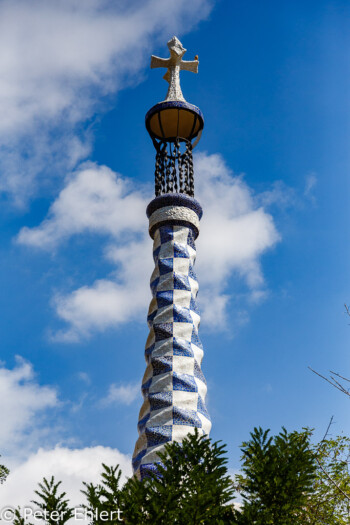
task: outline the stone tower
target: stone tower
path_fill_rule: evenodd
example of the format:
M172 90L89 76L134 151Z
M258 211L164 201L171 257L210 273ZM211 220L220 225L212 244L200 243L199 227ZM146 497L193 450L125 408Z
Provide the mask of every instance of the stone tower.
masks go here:
M186 70L198 73L198 58L192 61L181 60L186 51L177 37L173 37L167 44L171 55L167 60L152 55L151 68L164 67L168 69L163 78L170 84L166 99L152 107L146 115L146 126L156 150L155 187L156 197L148 204L149 233L153 241L153 255L155 266L150 283L152 294L148 315L148 325L150 330L145 349L146 369L142 382L143 403L140 412L138 424L139 435L133 455L133 471L141 480L152 471L156 471L160 461L158 453L163 451L165 444L174 441L181 442L185 436L196 428L203 434L209 434L211 425L205 402L207 387L201 368L203 349L198 333L200 318L197 302L198 283L194 269L196 254L195 241L199 233L202 208L194 198L194 177L192 151L199 139L204 125L203 117L200 109L184 100L180 85L180 70Z

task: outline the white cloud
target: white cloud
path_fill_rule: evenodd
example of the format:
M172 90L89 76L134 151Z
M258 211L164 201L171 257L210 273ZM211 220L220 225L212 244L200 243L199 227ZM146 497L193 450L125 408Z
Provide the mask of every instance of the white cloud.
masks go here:
M309 173L306 177L304 193L304 197L307 199L314 205L316 204L316 198L314 193L317 185L318 180L316 174L314 173Z
M248 286L250 301L258 301L265 293L265 283L260 262L261 255L276 244L280 238L272 217L261 204L261 195L255 196L241 175L236 177L225 163L220 155L200 153L195 158L196 181L197 179L196 195L204 210L201 225L201 233L197 242L197 271L200 281L201 290L200 301L205 325L214 328L224 328L227 324L227 311L230 299L229 286L229 279L236 276ZM231 329L246 323L248 313L238 308L230 325ZM243 297L240 303L244 304Z
M59 405L57 394L54 388L47 386L42 386L37 383L32 366L21 358L17 356L17 365L12 369L8 369L3 366L0 369L0 419L1 423L0 442L0 450L2 454L10 454L16 451L20 454L25 454L40 441L44 439L48 432L48 428L41 420L41 415L45 414L49 409L53 409Z
M91 286L84 286L69 294L62 293L55 296L54 305L60 318L71 324L71 329L56 333L53 337L60 340L73 341L84 335L88 335L92 328L102 330L112 325L137 319L141 311L146 308L149 297L148 282L152 267L145 209L149 200L140 192L134 189L130 181L112 172L108 167L86 164L69 178L67 184L51 207L47 217L37 228L22 228L17 239L19 243L42 249L55 249L60 242L74 235L90 232L106 235L109 239L105 252L105 257L116 264L118 269L113 280L109 279L98 280ZM114 240L121 240L120 244L116 245Z
M140 80L140 73L148 66L150 50L174 33L187 31L210 12L210 0L150 0L131 2L126 1L88 0L4 0L0 5L0 117L0 190L11 192L20 203L36 190L36 179L45 172L46 178L62 173L88 154L91 137L82 130L82 124L101 108L101 103L107 95L114 94L124 87Z
M100 401L101 406L107 406L115 404L123 404L130 405L134 401L135 401L140 394L140 386L139 382L135 383L132 383L116 385L114 383L110 385L107 396Z
M197 241L198 251L198 271L201 276L201 280L207 285L222 286L232 272L237 271L244 276L249 287L256 288L263 284L263 279L260 268L259 259L262 253L273 246L279 239L272 216L266 212L263 207L257 207L251 190L241 177L234 176L228 168L220 155L208 155L203 153L196 156L197 197L204 209L203 218L201 224L201 234Z
M54 306L59 317L70 325L69 329L65 329L56 333L52 338L61 341L77 341L83 336L88 336L94 330L103 330L122 323L143 319L150 298L149 281L153 264L151 253L151 243L148 236L144 233L141 240L126 242L118 246L108 245L105 256L117 264L117 269L112 279L97 280L90 286L84 286L68 294L57 294L54 298Z
M100 446L88 447L81 449L72 449L58 446L50 450L40 449L31 455L24 461L18 464L6 463L11 470L7 481L1 488L1 506L22 506L29 505L34 496L34 492L37 488L37 484L45 477L49 479L54 475L56 482L62 480L61 491L65 491L73 506L77 506L84 502L84 497L80 491L83 487L82 481L97 483L99 481L103 463L112 466L119 464L123 473L122 482L131 475L131 458L112 448Z
M7 480L1 487L1 507L7 506L28 505L34 496L34 491L43 477L50 478L53 474L57 481L62 480L62 487L71 499L73 505L79 505L83 499L80 492L82 481L97 482L100 476L102 462L108 465L119 464L123 472L123 479L131 474L131 457L109 447L97 446L74 449L57 444L59 436L54 426L48 424L54 420L56 408L59 404L57 393L53 387L40 385L36 380L32 365L18 356L16 366L10 370L2 364L0 370L0 418L1 424L0 443L1 461L11 470Z
M110 234L117 238L121 233L141 231L144 225L145 209L145 198L133 188L131 182L114 173L108 168L104 166L99 167L91 163L86 163L75 173L71 176L66 185L52 205L46 220L37 228L23 228L18 237L18 242L48 249L55 247L59 242L70 237L75 234L92 231L103 234Z
M91 380L89 374L83 371L80 371L77 375L79 379L83 382L88 385L91 384Z
M298 198L294 189L288 186L283 182L283 181L279 180L274 182L269 190L263 192L257 196L257 201L263 206L267 206L276 205L280 208L284 209L289 207L298 205L299 198Z
M227 321L226 314L229 303L230 297L228 294L220 293L216 290L214 291L209 287L206 288L200 281L200 289L199 302L201 309L202 320L208 328L211 327L217 329L225 329ZM234 318L237 323L237 311Z
M116 264L116 270L112 275L68 293L64 292L55 296L54 304L59 317L68 323L68 327L55 335L56 339L73 341L88 335L95 330L101 330L137 319L143 319L150 299L148 284L153 264L151 253L151 242L147 234L147 221L144 212L148 199L132 187L128 181L107 168L89 164L79 170L69 178L67 184L51 207L47 217L37 228L22 228L17 239L20 243L44 249L55 249L65 238L90 231L106 236L105 257ZM228 168L220 155L208 155L204 153L196 155L195 164L197 185L196 194L204 209L200 236L198 240L198 258L197 267L201 290L200 302L207 327L211 324L216 327L225 325L225 316L230 299L229 280L235 276L245 283L251 301L261 300L266 292L260 260L262 254L278 242L279 236L272 217L260 204L259 196L255 196L241 176L235 176ZM239 317L246 319L245 312L240 312Z

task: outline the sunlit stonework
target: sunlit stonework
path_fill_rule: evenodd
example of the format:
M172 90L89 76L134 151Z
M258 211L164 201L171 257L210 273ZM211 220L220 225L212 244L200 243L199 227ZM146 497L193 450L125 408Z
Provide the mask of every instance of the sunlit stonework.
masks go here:
M152 55L151 60L151 68L158 68L163 67L168 69L163 78L169 83L168 92L165 101L185 101L182 92L180 84L180 70L186 70L194 73L198 73L198 66L199 62L197 57L192 61L185 61L181 59L187 51L175 35L167 44L170 52L170 58L165 59Z

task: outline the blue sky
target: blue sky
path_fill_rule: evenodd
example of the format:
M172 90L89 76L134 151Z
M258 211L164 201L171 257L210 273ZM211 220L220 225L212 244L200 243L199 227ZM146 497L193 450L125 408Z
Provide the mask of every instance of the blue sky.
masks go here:
M197 261L202 312L201 335L205 351L203 368L208 384L208 407L213 419L212 437L228 444L231 470L239 467L239 445L258 424L277 433L283 424L290 430L313 427L319 439L334 414L333 433L350 432L348 399L309 371L308 365L327 375L329 369L349 376L349 319L345 313L349 287L347 227L349 216L349 4L341 1L294 2L149 0L141 2L11 0L0 2L1 37L0 128L1 251L0 264L0 332L1 336L0 401L0 453L13 472L1 490L9 505L30 500L34 483L52 472L63 478L69 494L77 501L80 479L95 479L101 462L120 463L128 475L141 399L139 389L145 365L143 354L147 334L146 315L150 296L148 282L152 266L152 244L147 235L145 208L153 193L154 149L144 127L144 115L151 106L165 97L167 87L161 70L149 70L150 54L167 57L166 41L176 33L188 50L187 60L199 54L199 75L183 72L181 82L185 98L202 109L206 125L195 156L196 195L205 208Z

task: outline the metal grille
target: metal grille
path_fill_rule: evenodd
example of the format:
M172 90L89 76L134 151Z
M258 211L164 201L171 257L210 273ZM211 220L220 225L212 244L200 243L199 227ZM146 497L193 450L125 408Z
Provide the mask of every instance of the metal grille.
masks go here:
M180 140L178 139L173 142L160 141L155 143L157 149L155 171L155 194L158 196L167 193L182 193L194 198L194 175L193 166L192 145L190 141Z

